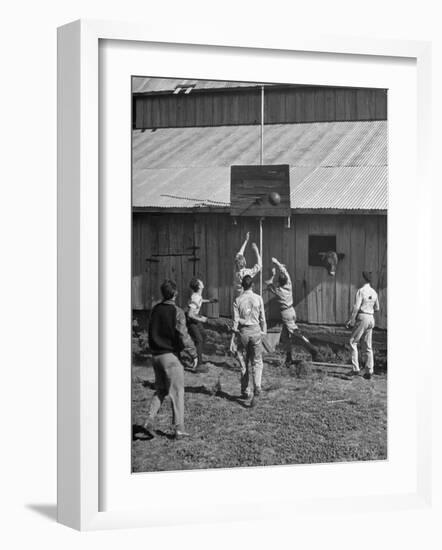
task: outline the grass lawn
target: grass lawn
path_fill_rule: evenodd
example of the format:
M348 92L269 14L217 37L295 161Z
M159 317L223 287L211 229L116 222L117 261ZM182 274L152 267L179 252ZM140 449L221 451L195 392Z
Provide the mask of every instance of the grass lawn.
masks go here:
M247 402L240 401L239 373L233 359L218 354L209 356L210 365L208 374L185 373L185 408L186 430L192 434L188 439L176 441L171 438L171 405L166 399L157 418L157 436L150 440L137 439L137 426L144 423L153 393L154 374L148 358L144 365L132 367L133 437L132 448L132 467L134 472L293 464L364 460L381 460L387 458L387 376L385 371L376 375L369 381L361 377L349 378L347 369L339 367L312 367L300 377L293 370L265 361L263 376L263 393L256 408L249 408Z

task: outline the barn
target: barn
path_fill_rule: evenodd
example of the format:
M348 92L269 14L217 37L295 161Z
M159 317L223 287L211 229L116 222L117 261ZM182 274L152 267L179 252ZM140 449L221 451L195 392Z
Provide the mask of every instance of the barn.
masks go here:
M231 166L288 164L290 177L290 216L264 218L263 223L263 270L265 279L269 273L271 256L275 256L287 265L294 284L294 302L299 320L314 324L339 325L347 321L362 270L373 271L373 285L379 292L381 308L377 326L387 329L387 195L388 173L387 150L387 90L368 89L146 78L133 78L132 183L133 208L132 305L134 310L148 312L159 298L159 287L163 278L170 277L177 281L181 306L186 303L189 281L195 273L205 281L207 297L219 299L218 303L208 306L209 316L231 316L233 259L248 230L252 240L259 240L259 221L256 217L231 216L230 189ZM318 250L333 249L345 255L338 265L335 277L331 277L318 259ZM264 290L263 295L269 322L278 320L278 310L271 295ZM249 264L254 260L249 249L245 255Z

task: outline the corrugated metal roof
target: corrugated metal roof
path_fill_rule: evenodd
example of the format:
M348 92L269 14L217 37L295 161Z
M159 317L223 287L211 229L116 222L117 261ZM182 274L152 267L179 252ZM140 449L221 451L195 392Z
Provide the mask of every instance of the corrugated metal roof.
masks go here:
M191 86L195 89L213 89L228 88L251 87L261 86L261 84L250 82L251 83L226 81L208 80L182 79L172 79L152 77L133 77L132 84L132 93L144 93L161 92L174 91L178 86L185 87Z
M291 206L295 209L346 209L383 210L387 208L387 121L365 121L361 122L339 122L271 125L265 127L264 138L264 164L290 164ZM259 164L260 144L260 130L258 126L226 126L222 127L163 129L140 131L133 131L133 201L135 207L171 207L228 206L230 202L230 165Z

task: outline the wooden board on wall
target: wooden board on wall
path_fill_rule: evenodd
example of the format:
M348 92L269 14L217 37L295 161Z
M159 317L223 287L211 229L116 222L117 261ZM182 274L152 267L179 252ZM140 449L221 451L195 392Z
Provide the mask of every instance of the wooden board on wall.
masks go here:
M231 166L231 205L230 212L232 216L273 217L286 217L291 214L290 201L290 184L289 165L263 165ZM280 195L280 204L271 204L271 195L274 191Z

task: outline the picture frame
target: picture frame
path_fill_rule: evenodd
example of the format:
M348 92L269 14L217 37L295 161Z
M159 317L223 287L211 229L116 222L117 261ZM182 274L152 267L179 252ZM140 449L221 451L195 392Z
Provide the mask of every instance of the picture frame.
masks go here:
M124 23L80 20L59 28L58 33L58 448L58 521L75 529L84 530L161 525L196 521L193 516L179 507L165 515L165 506L138 508L122 500L121 506L104 509L100 488L106 477L102 461L106 452L101 427L104 410L101 403L107 399L100 382L103 375L103 351L99 341L102 337L104 291L101 283L105 266L102 247L103 227L99 219L106 216L106 206L103 202L103 180L100 174L100 114L104 106L100 103L100 46L105 42L118 42L128 48L136 44L166 44L172 50L197 48L210 58L214 48L227 48L230 54L258 51L263 55L272 52L283 60L287 52L302 52L311 56L355 56L375 57L382 60L409 59L416 64L418 122L416 135L419 184L416 188L420 245L417 275L422 284L418 300L424 310L429 307L425 294L430 287L431 239L426 206L431 202L431 187L429 179L429 122L432 114L429 90L431 48L430 43L341 37L281 37L271 43L258 34L233 37L194 35L190 38L185 31L166 33L141 25ZM209 506L200 506L197 521L225 521L263 517L267 489L269 496L266 517L283 517L295 513L313 513L335 509L345 510L355 506L367 510L427 506L431 498L430 376L429 370L424 368L415 388L417 402L415 419L416 439L416 476L412 484L392 492L322 498L314 489L311 498L297 499L282 491L270 494L270 487L275 481L276 469L265 473L264 492L261 502L245 497L233 507L212 499ZM237 482L249 472L201 472L205 480L228 475ZM200 473L183 473L185 486L191 487ZM431 331L427 320L427 329L418 345L424 350L430 338ZM177 473L161 474L160 483L153 483L152 492L157 491L167 475L177 481ZM321 466L323 476L331 476L331 466Z

